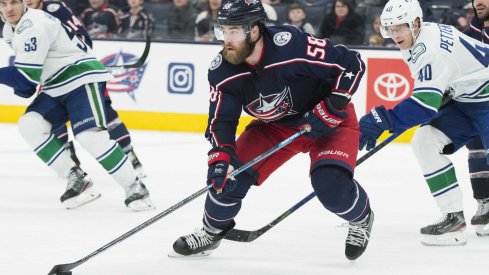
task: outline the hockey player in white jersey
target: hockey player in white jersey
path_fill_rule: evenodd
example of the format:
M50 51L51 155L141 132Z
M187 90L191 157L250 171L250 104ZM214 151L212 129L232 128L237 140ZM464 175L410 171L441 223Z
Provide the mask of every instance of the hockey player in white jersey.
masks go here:
M61 142L51 131L52 126L70 121L76 139L112 176L124 189L126 194L125 205L136 211L150 209L154 207L149 198L149 192L143 183L136 176L134 170L127 157L117 143L109 138L106 128L106 118L103 97L106 82L113 77L106 69L92 54L90 48L81 40L69 26L62 25L59 20L42 11L28 8L24 0L0 0L0 10L1 18L5 23L3 32L5 41L12 47L15 55L15 66L0 68L0 83L12 87L18 96L29 97L35 93L39 84L42 88L19 121L19 131L38 156L60 176L68 178L67 189L60 199L66 208L74 208L94 200L101 195L93 186L93 182L82 169L75 164Z
M382 34L386 37L392 38L400 48L404 60L408 65L415 82L412 96L404 100L392 109L387 110L382 106L376 107L360 119L360 150L365 146L369 150L375 146L376 140L385 129L398 134L407 129L420 124L425 124L416 131L412 142L413 148L432 195L443 214L442 218L433 224L421 228L422 243L426 245L464 245L467 239L464 233L466 226L463 210L462 193L457 181L453 164L445 155L451 154L479 135L485 147L487 157L489 145L489 45L473 39L458 31L453 26L422 22L422 11L417 0L389 0L381 14ZM442 98L446 90L450 91L452 100L442 107Z

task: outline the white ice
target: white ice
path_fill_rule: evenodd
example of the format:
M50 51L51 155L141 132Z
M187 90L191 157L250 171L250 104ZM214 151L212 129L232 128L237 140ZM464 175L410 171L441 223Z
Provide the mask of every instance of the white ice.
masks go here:
M478 238L470 224L467 230L468 244L460 247L426 247L419 243L419 228L439 219L440 214L431 196L409 145L403 144L391 144L357 168L356 177L369 194L376 217L370 243L365 254L353 264L344 257L344 247L346 228L338 227L343 221L324 209L316 198L295 212L254 242L244 243L224 241L211 257L176 259L166 257L173 243L179 236L188 234L201 225L204 196L200 197L104 252L72 270L74 275L197 274L339 274L487 274L489 267L489 237ZM146 182L157 209L149 212L135 213L124 207L124 192L81 147L77 146L82 165L102 193L101 199L75 210L64 210L58 199L65 189L65 181L60 179L38 159L19 135L16 124L0 124L0 249L0 275L47 274L55 264L75 262L204 187L206 174L206 152L210 148L202 134L132 131L133 145L148 175ZM312 191L308 176L308 160L306 155L299 155L284 165L262 186L251 189L236 220L238 228L252 230L263 227ZM464 193L465 217L469 221L475 211L476 202L472 197L466 161L466 149L453 156L459 181Z

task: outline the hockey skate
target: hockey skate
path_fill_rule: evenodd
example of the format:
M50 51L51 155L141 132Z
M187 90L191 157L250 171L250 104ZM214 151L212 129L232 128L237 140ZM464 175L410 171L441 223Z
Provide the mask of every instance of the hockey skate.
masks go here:
M130 160L135 171L137 175L140 179L143 179L147 177L147 175L144 170L143 171L142 165L132 149L126 153Z
M467 241L465 234L466 223L464 218L463 211L446 214L433 224L419 229L422 236L421 244L429 246L450 246L465 245Z
M374 219L374 214L371 210L366 219L362 222L350 222L346 225L349 229L348 234L346 239L345 256L350 260L355 260L363 254L367 247L371 234L371 230L373 225Z
M472 217L471 222L472 225L474 225L477 236L483 237L484 236L489 236L489 198L478 200L477 199L478 205L476 214Z
M102 195L94 189L92 180L88 176L80 167L76 166L70 170L68 177L68 182L66 190L64 194L60 198L60 200L64 206L68 209L72 209L81 206L99 198Z
M124 202L127 207L135 211L143 211L153 209L155 208L152 202L149 197L149 192L148 190L139 178L136 178L136 181L126 189L126 198Z
M204 228L200 229L195 229L194 233L181 237L174 242L173 247L173 251L169 253L168 257L187 257L208 256L219 246L221 241L231 229L235 226L234 220L228 227L220 233L216 234L209 232Z

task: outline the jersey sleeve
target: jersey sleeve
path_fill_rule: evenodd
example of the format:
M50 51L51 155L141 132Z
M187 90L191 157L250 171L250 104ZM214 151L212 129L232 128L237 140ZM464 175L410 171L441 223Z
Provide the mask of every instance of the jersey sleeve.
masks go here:
M51 14L55 17L59 19L62 23L68 26L74 30L77 36L81 39L91 48L93 43L88 33L83 24L75 15L71 10L65 3L61 2L62 3L50 3L46 6L45 11Z
M234 149L236 147L235 143L237 127L242 110L242 101L234 94L224 88L221 88L219 84L210 83L210 99L208 123L205 135L213 147L230 147Z
M14 38L14 50L16 53L16 57L14 65L29 81L39 84L41 77L44 62L47 56L50 46L55 40L56 35L59 30L55 24L50 24L49 19L33 22L32 19L27 19L22 21L20 26L16 30L17 34Z
M311 77L322 79L332 84L331 89L339 91L351 97L356 91L365 71L365 65L361 58L360 53L350 49L343 45L336 45L327 39L319 39L307 33L301 33L298 40L294 43L297 47L298 53L304 72Z
M410 98L404 100L391 110L389 111L393 119L394 125L394 132L399 132L420 124L428 122L438 111L441 106L444 91L448 88L448 84L455 72L456 65L450 63L449 58L438 52L434 51L430 53L425 53L420 55L415 62L419 65L413 66L412 73L414 80L414 87L413 92Z

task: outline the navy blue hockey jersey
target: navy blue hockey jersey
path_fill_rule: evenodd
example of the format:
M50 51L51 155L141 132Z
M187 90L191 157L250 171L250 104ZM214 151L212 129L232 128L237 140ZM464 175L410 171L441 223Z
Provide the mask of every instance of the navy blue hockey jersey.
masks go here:
M475 15L471 21L470 26L467 30L463 32L467 35L479 41L489 44L489 29L484 27L484 22L480 20L479 20Z
M213 146L228 146L235 147L235 136L239 118L243 109L248 114L256 118L269 123L282 123L290 125L297 124L304 113L310 110L334 89L354 94L363 75L365 66L358 52L349 49L342 45L334 45L327 39L318 39L292 26L274 26L266 28L263 35L264 43L263 50L260 62L255 67L245 63L234 65L226 61L221 51L211 63L208 73L211 93L208 126L206 132L206 137Z
M44 11L57 18L65 25L69 27L75 31L76 35L80 38L92 49L92 41L87 31L81 22L74 14L69 7L67 7L65 3L61 2L49 1L44 1L42 8Z

